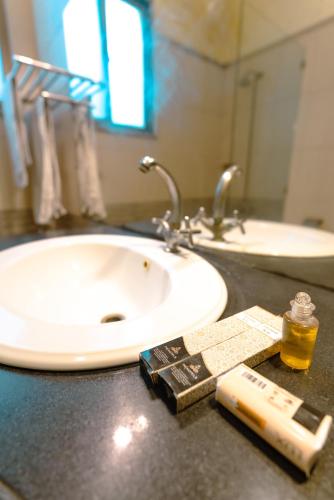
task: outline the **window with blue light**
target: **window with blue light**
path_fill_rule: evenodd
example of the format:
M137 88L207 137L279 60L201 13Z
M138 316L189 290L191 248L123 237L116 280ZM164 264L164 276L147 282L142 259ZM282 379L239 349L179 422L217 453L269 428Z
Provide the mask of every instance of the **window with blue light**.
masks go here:
M151 131L152 115L152 81L149 2L144 0L68 0L63 12L64 37L68 70L96 80L103 80L106 84L106 89L92 97L93 113L95 118L110 127ZM75 98L75 82L73 82L73 94Z

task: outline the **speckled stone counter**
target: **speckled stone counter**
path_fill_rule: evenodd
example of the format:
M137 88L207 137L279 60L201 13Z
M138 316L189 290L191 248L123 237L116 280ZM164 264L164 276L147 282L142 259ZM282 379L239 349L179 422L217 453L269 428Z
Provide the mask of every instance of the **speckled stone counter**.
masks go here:
M334 495L334 439L332 430L327 445L311 479L306 481L302 473L225 410L217 405L210 395L175 417L145 384L137 365L88 372L66 373L37 372L0 366L0 498L12 498L1 481L13 490L13 498L60 500L127 499L248 499L264 500L283 499L332 499ZM286 310L290 299L299 289L309 292L317 306L317 314L321 325L313 364L308 373L294 373L283 366L277 355L257 368L261 373L325 412L334 414L334 370L333 355L334 293L329 290L257 269L228 258L199 251L222 273L230 293L225 317L257 304L279 314ZM0 249L35 238L27 236L0 241ZM100 227L95 232L122 232L111 228ZM54 236L52 232L37 237Z

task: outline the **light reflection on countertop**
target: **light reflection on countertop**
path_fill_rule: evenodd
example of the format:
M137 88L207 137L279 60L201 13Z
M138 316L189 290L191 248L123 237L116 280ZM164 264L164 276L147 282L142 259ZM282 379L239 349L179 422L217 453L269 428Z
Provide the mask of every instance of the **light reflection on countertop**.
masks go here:
M148 419L143 415L141 415L133 421L131 424L126 426L122 425L116 428L115 432L113 434L113 439L115 446L119 449L123 449L127 447L133 439L134 435L143 431L148 427Z
M128 427L120 426L116 429L116 430L113 435L113 440L117 448L118 448L122 449L127 447L128 445L132 440L132 432Z

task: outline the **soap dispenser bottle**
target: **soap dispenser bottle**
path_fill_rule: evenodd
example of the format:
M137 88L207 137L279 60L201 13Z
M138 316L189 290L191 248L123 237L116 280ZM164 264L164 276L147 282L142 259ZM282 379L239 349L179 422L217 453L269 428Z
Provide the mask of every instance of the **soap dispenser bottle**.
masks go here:
M283 330L280 355L281 359L285 364L294 369L307 369L311 365L313 353L319 325L319 321L313 315L316 306L311 302L311 298L306 292L297 292L295 299L290 302L291 310L286 312L283 316Z

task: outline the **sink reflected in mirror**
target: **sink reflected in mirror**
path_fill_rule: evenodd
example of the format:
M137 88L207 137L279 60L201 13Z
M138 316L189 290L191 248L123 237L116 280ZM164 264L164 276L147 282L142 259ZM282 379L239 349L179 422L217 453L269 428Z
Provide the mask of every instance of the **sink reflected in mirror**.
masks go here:
M202 327L218 319L224 310L227 300L227 289L221 276L206 260L183 248L177 255L164 252L162 243L150 239L127 236L103 235L81 235L55 238L19 245L0 253L0 363L29 368L57 370L79 370L117 365L137 361L139 352L145 348L177 337L185 333Z
M194 226L202 232L194 239L197 245L225 251L238 252L256 255L261 255L283 257L325 257L334 256L334 233L308 227L269 221L253 220L251 219L244 222L245 234L243 234L237 226L224 235L224 241L214 241L212 238L212 233L199 222Z

